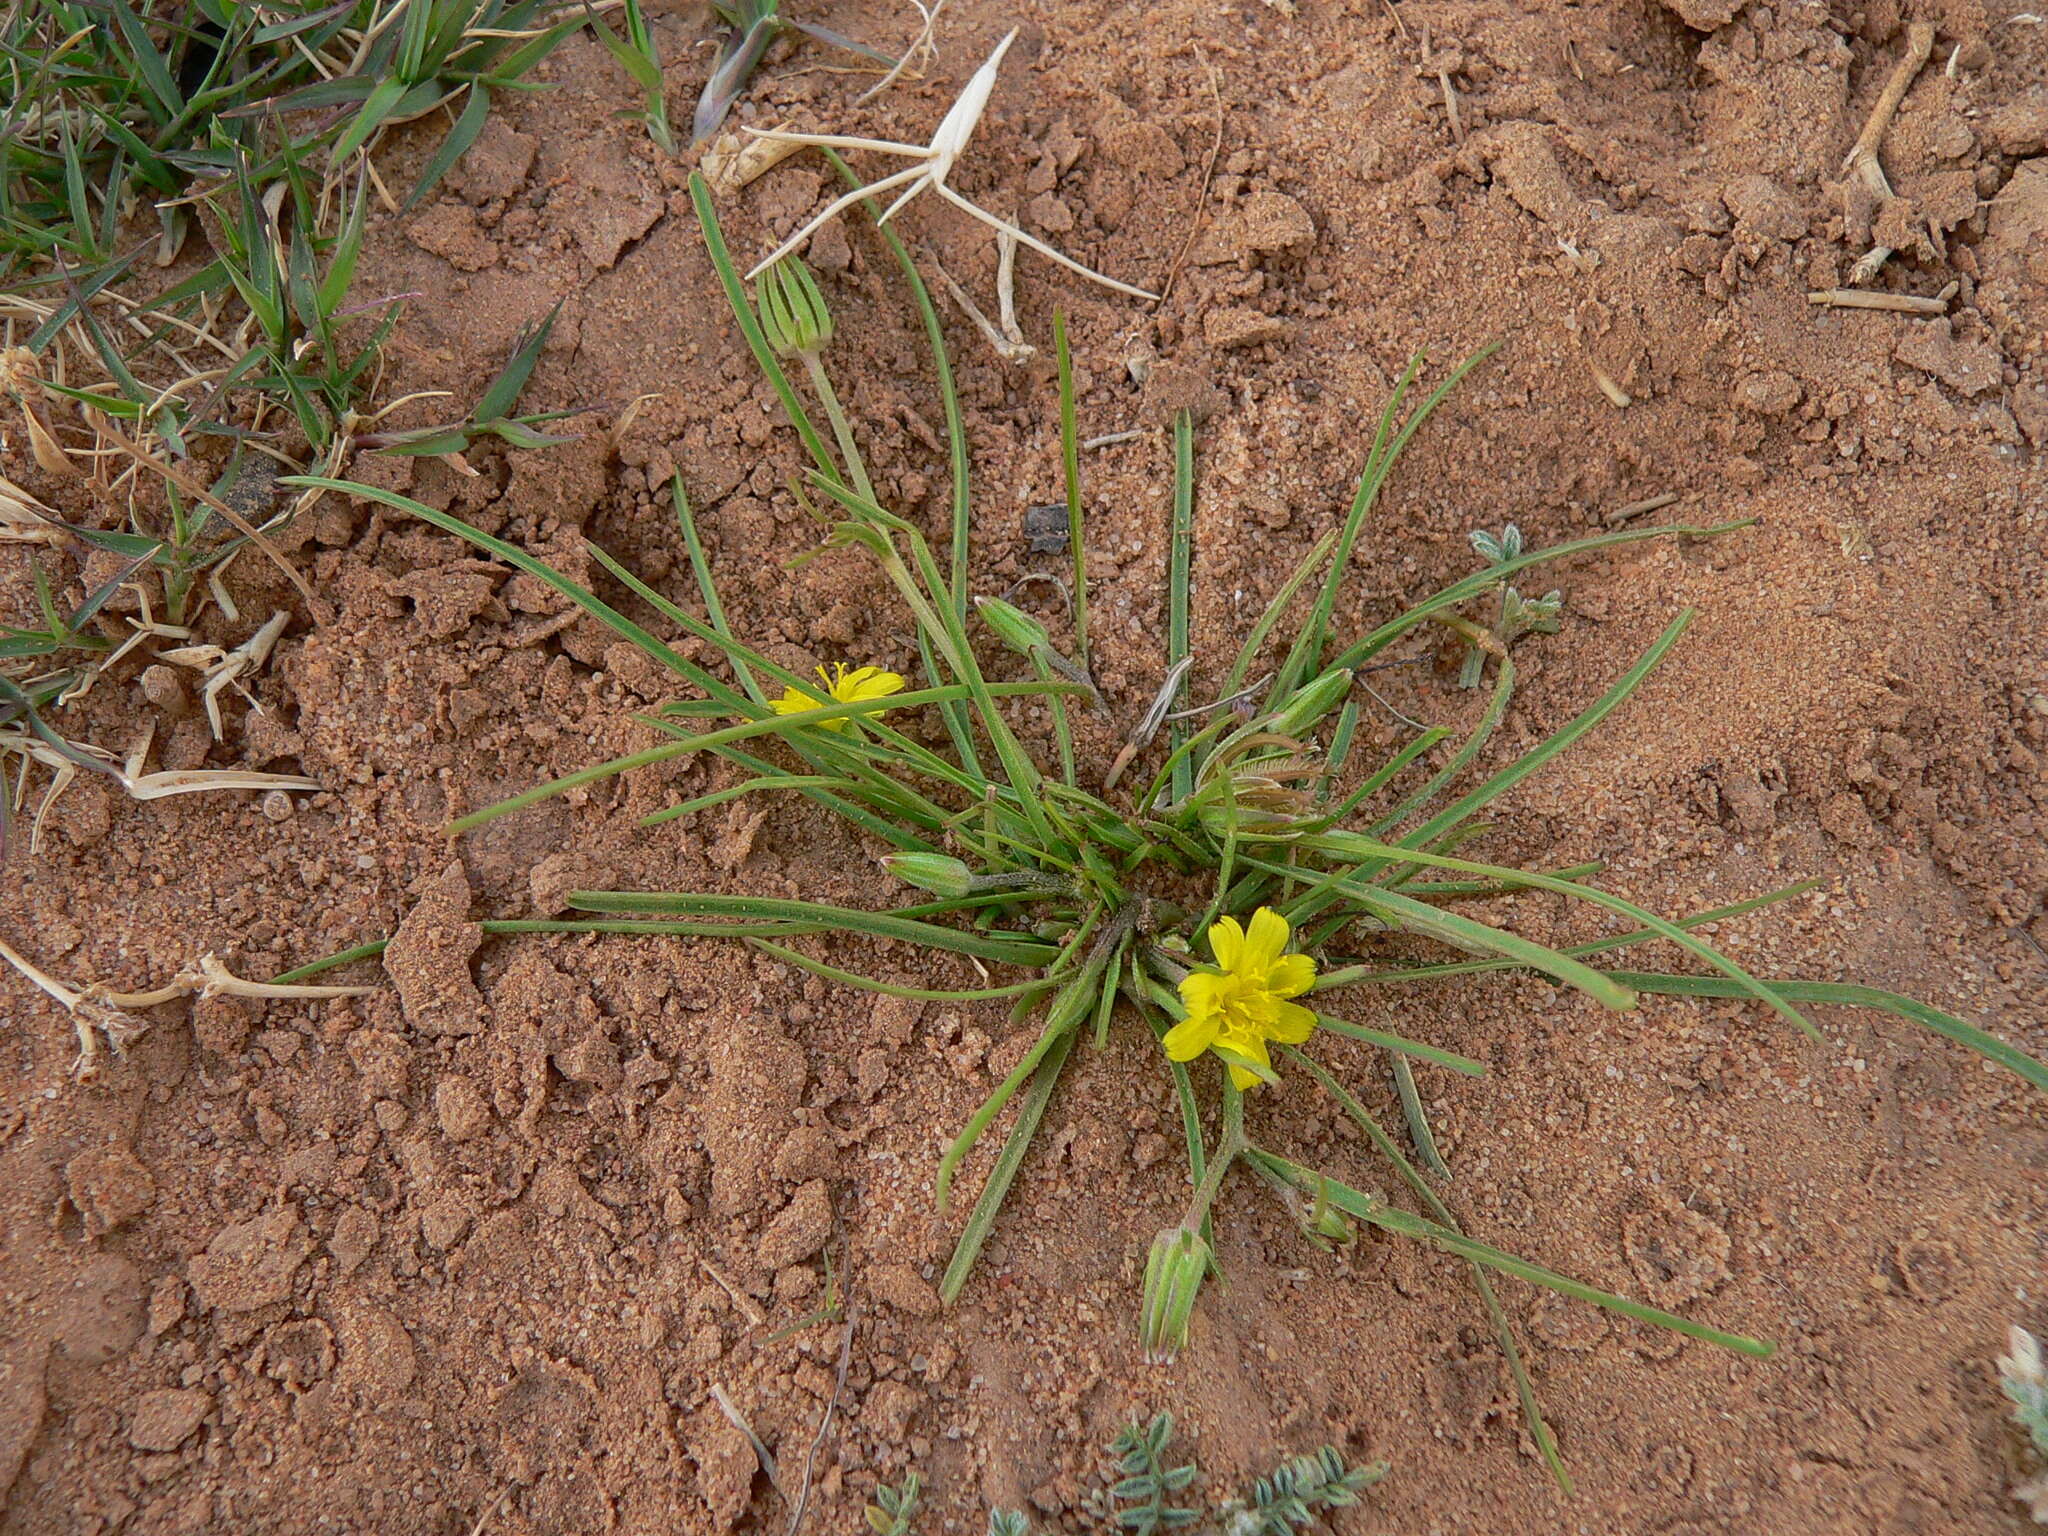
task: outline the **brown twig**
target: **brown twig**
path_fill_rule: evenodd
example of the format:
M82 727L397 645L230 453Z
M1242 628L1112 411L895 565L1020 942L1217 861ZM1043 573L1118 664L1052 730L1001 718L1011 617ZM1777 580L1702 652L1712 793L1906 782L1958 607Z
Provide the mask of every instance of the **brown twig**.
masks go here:
M1954 295L1959 289L1959 283L1952 282L1933 297L1888 293L1850 288L1838 288L1808 292L1809 304L1842 307L1893 311L1911 314L1933 316L1945 314Z
M795 1536L806 1510L816 1456L824 1441L848 1375L852 1342L858 1315L850 1310L844 1329L833 1389L806 1455L798 1497L785 1536Z
M1448 122L1455 142L1463 144L1466 134L1458 106L1457 94L1451 81L1449 68L1434 60L1429 28L1425 23L1421 37L1422 67L1434 76L1440 87L1446 110Z
M753 1327L760 1327L765 1321L765 1315L756 1304L706 1258L700 1257L699 1263L706 1273L726 1291L742 1314L746 1316Z
M1673 504L1681 499L1681 493L1667 492L1629 503L1605 515L1604 521L1610 525L1617 525Z
M1936 29L1929 23L1917 22L1910 25L1905 52L1876 101L1860 135L1841 164L1844 177L1845 222L1858 222L1849 201L1860 192L1879 206L1896 197L1880 164L1878 151L1884 137L1915 77L1931 55ZM1893 253L1892 248L1876 244L1857 261L1850 274L1850 286L1870 282Z
M1207 73L1215 111L1215 129L1212 145L1198 190L1195 212L1189 231L1162 287L1158 303L1163 305L1206 222L1207 195L1221 151L1225 128L1225 110L1220 91L1220 76L1197 41L1190 44Z

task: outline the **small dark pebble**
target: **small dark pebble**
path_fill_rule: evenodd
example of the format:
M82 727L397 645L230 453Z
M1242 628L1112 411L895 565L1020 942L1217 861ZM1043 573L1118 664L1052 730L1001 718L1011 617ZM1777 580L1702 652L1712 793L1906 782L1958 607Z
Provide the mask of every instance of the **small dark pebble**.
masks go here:
M1064 504L1045 504L1028 507L1023 516L1022 527L1030 552L1036 554L1056 554L1067 550L1069 534L1067 510Z

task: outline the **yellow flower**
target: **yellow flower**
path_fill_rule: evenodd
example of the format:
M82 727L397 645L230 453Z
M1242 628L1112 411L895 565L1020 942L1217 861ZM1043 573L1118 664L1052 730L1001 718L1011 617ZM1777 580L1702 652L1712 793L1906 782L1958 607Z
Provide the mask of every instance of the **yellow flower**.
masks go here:
M1225 917L1209 929L1209 940L1218 970L1193 972L1181 981L1179 991L1187 1016L1167 1033L1162 1042L1171 1060L1188 1061L1216 1047L1264 1066L1270 1066L1269 1040L1295 1045L1308 1040L1316 1024L1313 1010L1287 1000L1308 992L1315 980L1315 963L1309 956L1283 954L1291 934L1287 919L1271 908L1261 907L1253 914L1248 932L1233 918ZM1261 1081L1255 1073L1232 1062L1232 1082L1242 1091Z
M886 697L905 689L905 680L901 675L871 665L850 670L843 664L834 664L830 672L821 664L816 670L830 698L822 698L795 688L786 689L782 697L772 704L778 715L794 714L821 707L829 702L848 703ZM821 723L827 728L844 731L849 722L844 718Z

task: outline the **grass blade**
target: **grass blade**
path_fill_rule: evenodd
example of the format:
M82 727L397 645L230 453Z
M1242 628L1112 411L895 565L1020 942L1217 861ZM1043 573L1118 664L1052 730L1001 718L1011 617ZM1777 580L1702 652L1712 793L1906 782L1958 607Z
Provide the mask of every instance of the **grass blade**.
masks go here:
M1193 533L1194 484L1192 414L1184 409L1176 413L1173 426L1174 444L1173 518L1170 537L1168 666L1169 670L1190 654L1190 588ZM1191 758L1181 757L1174 764L1172 779L1174 801L1183 803L1192 791L1195 765ZM1176 721L1171 725L1170 749L1177 752L1187 738L1186 724ZM1185 674L1173 704L1177 708L1186 704Z
M1796 980L1774 980L1770 986L1783 997L1803 1002L1872 1008L1920 1025L1962 1045L2017 1074L2036 1087L2048 1092L2048 1065L1959 1018L1905 996L1880 989L1849 984ZM1746 996L1748 990L1727 979L1659 973L1617 971L1609 973L1618 983L1658 995L1733 997Z
M1063 479L1068 518L1069 550L1073 566L1073 621L1076 638L1076 661L1084 672L1089 672L1088 625L1088 596L1083 518L1078 465L1078 439L1073 372L1064 310L1055 308L1053 323L1057 369Z
M940 1298L948 1305L958 1299L1040 1123L1073 1044L1076 1032L1069 1030L1060 1035L1041 1060L1019 1107L1018 1117L961 1234L940 1284Z
M1603 1290L1512 1255L1428 1219L1395 1208L1336 1179L1256 1147L1242 1154L1254 1165L1308 1196L1324 1190L1331 1203L1360 1219L1392 1232L1432 1243L1450 1253L1637 1320L1655 1324L1690 1337L1757 1358L1769 1358L1777 1348L1770 1343L1713 1328Z

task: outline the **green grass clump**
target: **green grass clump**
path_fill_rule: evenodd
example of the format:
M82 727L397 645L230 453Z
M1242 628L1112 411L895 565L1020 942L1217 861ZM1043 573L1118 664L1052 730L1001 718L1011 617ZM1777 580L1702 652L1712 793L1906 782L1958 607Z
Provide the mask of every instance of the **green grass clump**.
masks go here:
M225 0L174 5L120 0L17 0L0 18L0 280L26 262L56 263L84 281L131 268L143 252L122 247L130 215L154 205L164 246L174 250L186 234L188 193L232 178L238 157L248 160L259 183L277 179L288 155L318 152L338 167L394 126L437 115L449 124L407 204L416 203L477 138L496 90L528 88L523 78L586 18L545 0L356 0L338 5L261 7Z
M1221 709L1176 708L1195 641L1190 626L1196 451L1186 415L1174 427L1167 686L1123 756L1148 765L1124 793L1082 782L1070 712L1100 707L1090 677L1071 371L1061 345L1059 416L1073 530L1075 632L1065 642L1008 605L969 600L972 494L965 432L944 340L927 292L893 231L881 228L925 324L947 425L952 473L951 525L944 546L879 502L823 369L831 334L816 286L792 266L749 295L732 266L701 178L692 187L707 244L738 323L811 462L796 493L825 530L821 548L873 562L899 597L916 635L920 674L893 693L842 696L783 667L732 630L678 477L674 509L696 587L695 608L646 584L601 549L593 556L666 630L699 642L708 665L530 555L445 513L388 491L313 476L290 483L375 500L451 532L549 583L673 673L685 697L643 718L665 741L536 787L452 824L456 833L583 785L689 755L715 754L744 770L743 782L647 816L650 825L745 796L793 792L826 807L890 853L883 862L914 889L884 911L799 899L631 890L573 892L574 920L486 922L486 931L727 936L843 985L902 997L1011 1001L1014 1019L1037 1021L1036 1040L939 1158L935 1195L942 1210L969 1155L1007 1112L1009 1126L959 1233L940 1294L959 1298L1076 1048L1135 1050L1166 1074L1180 1108L1192 1197L1182 1219L1155 1239L1139 1311L1147 1351L1169 1354L1182 1343L1215 1258L1214 1208L1231 1172L1278 1198L1313 1241L1347 1242L1363 1224L1424 1242L1467 1260L1539 1448L1566 1481L1492 1278L1504 1274L1755 1357L1773 1346L1607 1292L1468 1236L1405 1149L1315 1053L1315 1041L1335 1035L1369 1043L1393 1065L1417 1157L1436 1157L1412 1074L1421 1066L1479 1077L1484 1066L1446 1046L1355 1021L1346 990L1504 969L1537 970L1607 1009L1630 1010L1644 993L1748 998L1817 1039L1799 1004L1858 1002L1932 1028L2048 1087L2048 1068L1939 1010L1871 989L1757 978L1694 931L1805 890L1799 885L1672 921L1588 882L1598 866L1538 871L1466 857L1488 807L1528 776L1549 766L1627 699L1681 638L1692 615L1681 612L1631 668L1552 736L1473 784L1465 779L1510 705L1516 674L1503 604L1508 581L1529 567L1650 537L1705 537L1738 525L1628 529L1534 551L1492 542L1486 567L1348 640L1334 635L1339 596L1369 517L1404 448L1480 357L1454 367L1417 404L1423 360L1412 361L1385 407L1346 514L1289 575L1224 672ZM1461 741L1427 728L1379 765L1353 764L1361 723L1356 676L1431 623L1445 623L1484 650L1495 680L1478 725ZM1254 1132L1246 1101L1299 1091L1309 1081L1333 1096L1411 1193L1418 1212L1280 1150L1278 1117ZM1251 1003L1272 1028L1215 1036L1216 1074L1180 1047L1213 993L1257 980L1217 942L1222 920L1254 917L1254 939L1280 916L1303 953L1275 961ZM818 933L903 940L1014 975L965 990L902 985L831 964L797 946ZM1460 912L1467 898L1527 891L1560 895L1622 918L1622 932L1567 951ZM1392 930L1442 944L1462 957L1444 965L1390 965L1362 956L1353 936ZM1694 974L1612 969L1616 952L1659 940L1699 965ZM1006 707L1024 699L1045 709L1053 742L1029 745ZM801 359L830 430L821 433L785 360ZM1314 1484L1317 1468L1272 1486L1274 1510ZM1484 630L1459 610L1491 601L1497 629ZM934 726L918 735L889 722L914 710ZM1159 755L1145 745L1161 724L1173 726Z

